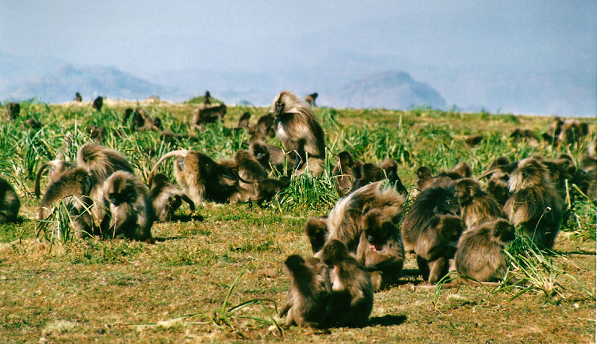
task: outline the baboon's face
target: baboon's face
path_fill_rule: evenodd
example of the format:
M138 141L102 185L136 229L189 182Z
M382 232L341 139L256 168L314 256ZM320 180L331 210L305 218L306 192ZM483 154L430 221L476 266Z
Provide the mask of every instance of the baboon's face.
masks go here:
M535 159L530 158L519 162L517 169L512 174L509 180L509 186L510 192L538 185L542 183L547 183L547 170L544 165Z

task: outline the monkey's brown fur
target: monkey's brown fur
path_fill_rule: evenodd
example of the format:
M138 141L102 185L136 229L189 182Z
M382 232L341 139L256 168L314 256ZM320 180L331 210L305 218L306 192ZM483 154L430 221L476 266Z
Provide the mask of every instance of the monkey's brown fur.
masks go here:
M319 176L323 171L323 162L325 158L325 136L323 130L315 118L312 109L305 103L300 101L297 96L288 91L281 91L274 99L271 110L275 116L275 122L277 135L284 147L285 151L293 151L296 153L295 170L297 174L301 174L305 172L307 165L314 176Z
M336 189L339 195L342 197L346 196L352 189L357 179L357 174L355 171L355 165L354 160L351 154L347 151L343 151L338 154L338 161L333 170L332 171L332 176L334 176L336 180Z
M180 190L173 185L168 179L166 175L159 173L152 179L152 183L149 195L150 200L151 199L157 221L167 221L171 219L176 211L182 204L183 200L188 203L191 211L195 210L194 202Z
M5 223L15 221L18 215L20 207L20 201L18 196L11 184L6 180L0 177L0 223Z
M522 226L525 234L540 246L552 249L561 225L563 216L563 203L560 196L548 179L548 171L544 164L534 158L528 158L519 162L517 168L512 174L509 181L509 188L512 193L505 205L504 210L510 221L515 226Z
M258 162L268 171L272 171L275 169L277 172L285 175L285 164L288 171L294 165L294 159L289 155L285 155L283 150L277 146L265 143L260 140L251 142L250 147L250 151Z
M275 137L276 133L274 128L275 118L273 113L268 113L259 118L257 123L253 125L249 125L247 129L248 134L250 135L249 142L252 142L258 140L263 140L267 137Z
M51 182L56 182L64 172L76 166L73 163L67 162L60 159L54 159L56 160L49 161L41 165L36 173L36 177L34 183L34 192L35 196L39 198L41 193L40 186L40 182L41 176L43 172L46 168L51 167L49 171L48 176Z
M382 169L385 176L401 195L405 198L408 194L408 191L402 182L399 176L398 171L398 165L396 161L390 158L385 158L380 165L381 169Z
M424 189L415 199L411 205L409 212L408 212L402 225L402 235L405 251L410 252L414 249L420 235L428 227L435 216L448 214L453 215L459 214L460 208L456 197L453 185L446 186L448 187L437 186Z
M370 274L362 268L350 254L348 249L344 243L337 240L332 240L327 242L322 250L323 262L332 268L331 275L332 291L331 312L332 316L328 321L331 326L343 326L360 327L366 325L373 306L373 289Z
M480 282L492 282L501 280L504 276L506 272L506 262L503 254L503 250L505 246L515 239L515 228L505 219L498 219L474 227L464 232L460 238L455 256L455 263L457 271ZM463 277L459 282L470 283L474 282Z
M190 124L191 128L200 132L204 130L205 124L212 123L223 120L223 118L227 111L226 105L222 103L217 105L205 105L204 107L200 107L195 113Z
M508 182L510 175L500 171L496 171L498 172L493 173L487 182L486 187L487 192L493 196L502 208L505 204L510 195L509 192Z
M460 209L461 216L466 228L469 229L480 224L502 218L506 218L501 206L492 196L481 189L481 185L476 181L470 178L465 178L457 181L454 186L456 191L461 210Z
M395 283L401 275L405 256L401 233L397 226L385 215L378 209L372 209L363 217L364 229L362 232L356 254L356 258L358 263L364 266L366 270L371 272L372 282L375 290L378 290L390 283Z
M20 115L21 109L21 107L19 103L12 102L8 102L5 107L5 111L6 119L9 121L16 119Z
M251 114L248 112L244 112L242 116L241 116L239 120L236 128L239 129L248 129L249 125L250 117L251 119Z
M116 171L124 171L133 173L133 169L127 159L122 153L104 146L99 145L95 143L88 142L79 149L77 157L77 166L87 169L92 175L96 184L101 184Z
M435 215L428 224L421 232L418 237L414 249L417 256L417 264L424 280L432 284L436 283L448 273L449 269L449 260L453 258L456 250L458 240L464 228L460 217L452 215Z
M312 107L316 107L316 100L318 96L318 93L316 92L311 94L310 94L305 97L305 102L308 104Z
M382 180L383 171L378 165L371 163L366 163L361 165L360 170L360 177L354 184L352 191L356 190L368 184Z
M574 144L589 133L589 128L587 122L582 122L575 120L568 120L562 125L560 134L558 137L558 141L566 145Z
M103 234L112 237L124 237L143 241L151 239L151 229L154 219L154 210L148 195L149 192L146 186L136 177L131 173L123 171L116 171L104 183L101 192L107 213L103 218L101 225L101 230Z
M306 222L305 227L304 233L308 238L312 248L314 254L318 252L323 248L328 232L327 225L326 221L327 217L313 217Z
M290 326L295 324L301 327L311 327L318 328L327 326L329 320L332 295L332 287L330 279L330 274L328 266L316 258L312 257L305 261L300 255L291 255L286 259L285 264L286 269L290 278L290 285L286 304L282 310L280 316L281 317L287 314L286 322L286 326Z
M98 111L101 111L103 106L104 101L103 97L99 96L93 101L92 106L92 108Z

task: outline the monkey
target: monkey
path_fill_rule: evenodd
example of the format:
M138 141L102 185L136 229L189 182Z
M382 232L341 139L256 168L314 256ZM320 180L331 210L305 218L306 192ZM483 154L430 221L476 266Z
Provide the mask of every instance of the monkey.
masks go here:
M512 132L510 136L515 142L522 141L526 141L531 147L535 147L539 145L539 139L537 135L532 131L528 129L523 130L519 128L517 128Z
M288 176L283 176L278 179L271 178L267 178L257 182L257 195L253 196L248 200L252 201L256 201L258 205L263 206L264 202L268 202L271 200L283 189L290 185L291 180Z
M472 175L472 169L470 165L464 161L461 161L452 168L449 172L451 173L455 173L459 174L459 177L453 178L451 179L466 178L470 178Z
M361 234L356 254L356 259L358 263L364 266L365 270L371 272L372 283L375 290L379 290L389 283L395 283L401 275L405 256L400 230L391 220L378 209L372 209L363 217L364 229Z
M464 177L460 172L453 169L449 171L440 171L437 176L432 176L432 171L427 167L424 166L419 168L416 172L417 178L416 187L420 192L427 188L437 186L447 186L453 183L453 181ZM465 169L468 164L462 167L459 164L454 167L457 168L461 168Z
M31 118L24 121L21 127L23 129L30 128L35 129L39 129L42 127L42 123L40 121L33 118Z
M83 100L82 96L81 95L79 92L76 92L75 97L74 101L75 100L77 102L82 102Z
M580 166L585 172L588 172L597 170L597 143L595 137L593 137L586 150L581 157Z
M329 318L334 315L331 313L332 287L329 269L327 265L317 258L313 257L305 261L300 255L291 255L285 261L285 267L290 278L290 285L287 302L280 314L280 317L287 315L285 326L290 326L294 324L300 327L322 328L328 326Z
M237 125L237 129L248 129L251 115L249 112L244 112L242 116L240 118Z
M102 142L105 138L107 134L106 129L105 127L101 127L93 125L91 125L86 127L86 131L90 138L97 143L98 143Z
M318 93L316 92L311 94L310 94L305 97L305 102L311 106L312 107L317 107L316 103L315 102L318 96Z
M558 137L559 136L561 132L562 126L564 123L559 117L555 117L553 121L551 122L550 126L549 131L543 134L542 135L543 139L549 144L556 144L560 143Z
M273 113L270 112L265 115L261 116L258 120L257 124L253 125L249 125L247 129L248 134L250 135L249 142L251 142L259 140L263 140L267 137L273 138L277 135L274 129L275 118Z
M426 228L430 226L430 223L436 215L459 215L460 209L455 193L455 189L453 184L445 186L435 186L427 188L420 192L412 203L408 213L406 215L402 227L402 236L404 247L406 252L410 252L414 250L420 235Z
M0 223L12 222L16 220L19 212L20 206L20 200L16 192L11 184L5 179L0 177Z
M326 243L332 240L338 240L346 244L350 252L356 252L363 228L363 216L369 211L373 209L378 209L394 223L399 223L403 215L405 199L391 186L384 185L379 181L365 186L353 192L346 197L340 200L329 213L325 221L326 226L328 231L325 239ZM311 232L310 228L306 228L307 233Z
M549 180L547 167L535 158L528 158L519 162L517 168L509 178L509 189L512 194L505 203L504 210L510 221L514 226L522 226L524 233L540 247L550 249L554 246L555 239L559 232L563 217L563 201Z
M385 158L380 165L381 169L384 171L385 176L401 195L406 198L408 194L408 191L402 182L398 174L397 168L398 168L396 161L390 158Z
M494 173L498 173L511 174L515 170L518 164L518 161L510 162L509 158L504 156L500 156L493 161L490 165L485 172L484 172L476 179L480 180L489 176L490 178Z
M174 164L174 175L177 182L184 192L191 200L197 204L202 204L204 200L210 200L222 203L232 199L237 200L240 196L241 190L239 184L240 179L233 160L229 164L225 162L218 163L206 155L196 151L182 150L177 150L165 154L154 166L149 176L148 181L150 185L154 174L156 173L159 166L164 160L170 157L179 157Z
M503 251L504 247L515 239L515 228L505 219L496 219L496 220L484 223L469 229L463 233L458 242L454 260L455 260L456 269L459 273L472 278L480 282L495 282L501 280L505 275L507 271L507 267ZM465 278L460 278L458 282L472 284L473 281Z
M258 182L259 182L268 178L268 174L264 167L260 164L250 152L246 150L240 150L235 153L234 159L234 163L238 173L238 175L241 180L239 183L240 188L245 189L246 198L242 201L247 201L251 198L256 196L258 192Z
M351 191L356 190L370 183L375 182L382 180L382 169L378 165L371 163L365 163L361 165L360 172L360 178L355 182L353 187Z
M347 247L343 242L336 240L331 240L325 244L322 250L323 262L331 268L330 276L331 274L332 293L331 308L332 316L328 321L331 326L341 326L360 327L366 325L373 306L373 289L370 274L361 267L350 253Z
M64 172L75 167L73 163L67 161L63 161L62 156L58 156L56 160L49 161L41 165L36 173L36 177L34 183L34 192L35 196L39 198L41 193L40 188L40 182L41 176L43 172L46 168L50 167L49 174L49 178L51 182L56 182Z
M201 132L205 129L205 124L212 123L223 120L223 118L227 111L226 105L222 103L222 104L215 105L199 108L195 113L190 124L192 128L197 131ZM188 119L188 115L187 121L188 123Z
M103 107L104 101L103 97L99 96L93 101L92 106L92 108L98 111L101 111L102 107Z
M347 196L346 195L351 192L357 179L357 173L355 169L355 162L351 154L346 151L342 151L337 155L338 161L333 170L332 171L332 176L334 176L336 181L336 190L341 197ZM360 178L360 164L358 174Z
M582 122L575 120L568 120L561 126L561 131L558 137L559 142L565 145L570 145L575 143L588 134L589 130L588 124L586 122Z
M156 220L162 222L170 220L174 215L177 209L181 206L183 201L188 202L191 212L195 211L195 206L193 201L186 195L172 184L164 174L158 173L152 180L151 188L149 193L149 197L153 206Z
M38 219L43 222L53 211L52 205L60 200L65 199L70 208L70 214L77 238L94 234L94 228L92 210L94 208L93 201L89 196L96 185L91 174L86 168L80 167L68 169L58 175L56 180L49 185L42 199L38 215Z
M470 149L476 146L483 140L484 136L482 135L469 135L465 140L465 146Z
M497 171L491 174L491 176L487 182L486 187L487 192L495 198L502 208L505 204L510 195L509 192L508 182L510 175L501 171Z
M460 207L461 218L464 223L466 228L469 229L480 224L502 218L506 218L501 206L492 196L481 189L481 185L475 180L470 178L464 178L455 182L454 186Z
M143 241L152 241L151 230L154 219L154 210L151 202L148 196L149 192L146 186L135 176L132 173L124 171L116 171L105 181L101 189L101 194L103 198L106 214L101 222L100 227L103 234L108 235L113 238L118 237L123 237Z
M13 102L8 102L5 107L5 111L7 120L10 121L15 119L19 116L21 111L21 107L19 103Z
M416 173L417 179L416 184L416 188L420 191L421 191L431 186L433 183L432 170L427 167L424 166L417 169Z
M286 151L295 151L295 163L294 170L297 175L304 173L307 166L315 177L323 174L323 164L325 157L325 136L323 130L315 118L312 109L305 103L300 101L296 95L288 91L281 91L274 99L271 109L275 116L275 123L278 137L282 143Z
M577 170L576 166L571 156L567 154L560 154L555 160L547 160L540 156L532 156L547 167L549 179L560 194L563 200L566 196L567 191L566 188L566 180L572 182Z
M95 143L88 142L79 149L77 156L77 166L87 169L92 175L96 184L101 184L111 175L116 171L124 171L133 173L133 168L123 154L117 151Z
M310 243L314 254L322 250L325 243L328 232L327 224L326 220L327 216L322 217L312 217L306 222L304 232L308 239Z
M454 256L459 238L464 229L460 216L435 214L418 235L414 248L416 254L417 264L424 280L431 284L435 284L440 280L448 273L450 265L450 261Z
M211 103L211 95L209 91L206 91L204 97L204 104L206 105L210 105Z
M286 155L282 149L275 145L267 144L260 140L251 142L250 147L250 151L257 161L264 167L266 171L270 172L274 170L285 175L289 169L288 167L293 166L294 162L293 156Z

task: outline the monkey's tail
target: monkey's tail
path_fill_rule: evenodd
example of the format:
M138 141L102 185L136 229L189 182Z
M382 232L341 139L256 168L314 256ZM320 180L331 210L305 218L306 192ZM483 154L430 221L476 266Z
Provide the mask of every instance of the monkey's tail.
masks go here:
M148 185L150 185L151 187L153 177L155 173L156 173L159 165L166 159L173 156L180 157L186 157L189 152L188 150L176 150L178 151L173 151L166 154L155 164L151 172L150 173L148 180Z
M37 172L34 184L34 193L37 198L39 198L41 193L40 188L40 182L41 176L43 172L47 167L55 165L55 161L49 161L40 166L40 167Z

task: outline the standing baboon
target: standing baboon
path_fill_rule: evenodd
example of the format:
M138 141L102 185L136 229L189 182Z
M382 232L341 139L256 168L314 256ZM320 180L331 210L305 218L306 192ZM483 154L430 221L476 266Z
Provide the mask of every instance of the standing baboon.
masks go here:
M506 218L501 206L491 195L482 190L480 185L477 181L470 178L464 178L455 182L455 188L460 208L461 217L467 229L468 229L486 222L492 221L499 218Z
M457 216L451 215L438 215L436 214L422 230L417 238L414 248L417 258L417 264L424 280L432 284L436 283L444 277L449 271L449 262L454 256L459 238L464 229L461 219Z
M98 111L101 111L102 107L103 107L104 101L103 97L99 96L93 101L92 105L92 109L93 108Z
M323 130L315 118L312 109L305 103L300 101L297 96L288 91L282 91L274 99L272 106L272 111L275 115L275 120L278 137L282 143L286 151L294 151L296 155L295 159L295 170L298 175L304 173L307 165L314 176L319 176L323 171L323 164L325 157L325 139Z
M331 272L332 293L330 325L335 326L345 326L358 327L366 325L373 306L373 289L370 274L362 268L352 256L344 243L337 240L333 240L326 243L322 250L323 262L334 269Z
M310 94L305 97L305 102L309 104L312 107L316 107L316 100L318 96L318 93L316 92L311 94Z
M197 110L193 116L192 121L189 123L192 129L202 132L205 128L205 124L212 123L223 120L223 118L227 111L226 105L222 103L222 104L215 105L202 107Z
M515 229L506 219L498 219L474 227L464 232L458 242L455 258L456 270L460 273L472 278L480 282L489 282L498 281L503 278L506 272L506 262L502 251L506 245L515 239ZM466 283L471 281L470 280L464 278L459 280Z
M401 275L405 256L401 233L397 226L385 215L378 209L371 209L364 217L364 230L362 231L356 254L357 262L363 265L366 270L371 272L372 282L375 290L379 290L389 283L394 283Z
M78 102L82 102L83 100L83 99L80 93L78 92L76 92L75 97L75 101Z
M290 255L285 262L285 266L290 278L290 284L287 302L280 314L280 318L287 314L286 325L289 326L295 324L302 327L311 327L318 328L327 326L330 313L332 294L332 288L329 269L325 264L315 257L309 258L306 262L300 255Z
M517 168L512 174L509 180L509 188L512 193L505 205L504 210L510 221L515 226L522 226L525 234L541 247L553 248L556 236L559 232L563 217L563 202L560 196L548 179L548 171L544 164L533 158L528 158L519 162Z
M4 223L13 221L17 218L20 207L20 201L18 196L11 184L6 180L0 177L0 223Z
M149 197L152 202L156 218L156 220L162 222L170 220L174 215L177 209L181 206L183 201L188 203L191 211L195 210L194 202L180 190L173 185L168 179L166 175L160 173L155 175L152 181Z
M211 95L209 91L206 91L204 97L204 104L206 105L210 105L211 103Z

